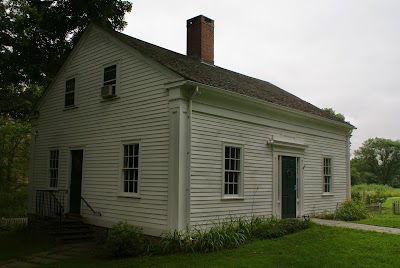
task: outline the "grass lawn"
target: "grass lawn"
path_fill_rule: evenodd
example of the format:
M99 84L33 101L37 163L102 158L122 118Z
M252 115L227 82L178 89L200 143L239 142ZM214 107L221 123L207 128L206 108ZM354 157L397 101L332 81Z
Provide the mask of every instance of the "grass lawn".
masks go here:
M392 212L392 202L395 201L400 201L400 197L394 197L392 198L388 198L387 201L382 204L382 213L380 214L372 214L372 217L364 220L357 221L356 223L360 223L364 224L380 226L391 227L400 228L400 215L393 215Z
M97 252L65 260L54 265L44 266L47 267L148 267L269 267L400 267L400 237L395 235L316 225L314 223L309 229L273 240L255 241L235 249L203 254L197 253L156 256L110 260L103 257Z
M18 257L25 257L31 254L38 252L45 251L53 247L55 243L45 240L39 236L29 232L0 232L0 261L2 261L13 258Z

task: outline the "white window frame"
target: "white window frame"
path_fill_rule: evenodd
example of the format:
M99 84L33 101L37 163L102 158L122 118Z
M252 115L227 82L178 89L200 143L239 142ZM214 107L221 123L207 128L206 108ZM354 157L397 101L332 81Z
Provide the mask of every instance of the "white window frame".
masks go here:
M245 179L244 172L244 160L245 162L244 155L245 148L244 144L233 143L223 142L222 147L222 187L221 191L222 199L243 199L244 197L244 177ZM226 170L225 163L225 151L226 147L240 148L240 163L239 168L240 166L240 172L237 185L238 189L237 194L225 194L225 173L230 171Z
M333 195L334 192L333 183L334 174L333 169L333 158L330 156L322 156L322 170L321 168L322 176L322 191L323 195ZM329 188L330 191L326 191L326 190L325 186L327 185L326 181L326 177L330 177ZM326 166L325 164L325 160L329 160L329 166ZM326 167L329 167L329 173L326 172Z
M78 74L73 74L75 75L70 75L66 76L66 78L64 82L64 105L63 103L64 110L68 110L70 109L77 108L78 94L79 82L79 78ZM67 81L71 80L74 79L75 79L74 96L74 104L72 105L66 106L65 103L67 93L67 89L66 85Z
M140 140L133 140L129 141L123 141L121 142L120 151L120 164L119 173L120 171L119 180L119 188L118 195L122 197L133 197L140 198L141 180L141 171L142 149L142 144ZM139 146L138 155L138 164L137 171L138 169L137 184L137 192L125 192L124 186L125 176L124 169L125 171L124 165L125 153L124 155L125 150L125 146L129 146L127 145L137 145Z
M115 84L113 84L115 87L115 97L108 100L111 100L117 98L119 98L118 97L120 90L119 86L120 78L120 60L118 60L116 61L110 62L106 64L103 65L101 71L101 87L99 88L102 88L107 81L104 81L104 75L105 69L114 65L116 66L116 73ZM104 101L108 101L106 100L101 100Z
M60 161L60 150L56 148L51 148L53 149L49 149L48 168L48 185L49 189L58 189L59 185L59 177L60 171L59 173ZM54 155L51 153L56 152L57 152L57 159L51 157ZM55 170L57 175L56 177L52 176L52 175ZM53 184L52 186L52 181L56 181L55 186ZM56 168L55 166L56 163Z

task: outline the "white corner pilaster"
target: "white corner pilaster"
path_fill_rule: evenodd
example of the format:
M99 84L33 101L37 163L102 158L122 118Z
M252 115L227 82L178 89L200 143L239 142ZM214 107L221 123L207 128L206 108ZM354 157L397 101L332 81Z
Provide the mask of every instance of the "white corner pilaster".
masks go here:
M182 230L188 225L188 210L187 206L189 202L187 192L189 186L188 183L187 165L189 160L187 155L188 151L188 115L187 117L188 109L187 100L183 98L181 88L177 87L169 89L169 129L169 154L168 199L168 228Z

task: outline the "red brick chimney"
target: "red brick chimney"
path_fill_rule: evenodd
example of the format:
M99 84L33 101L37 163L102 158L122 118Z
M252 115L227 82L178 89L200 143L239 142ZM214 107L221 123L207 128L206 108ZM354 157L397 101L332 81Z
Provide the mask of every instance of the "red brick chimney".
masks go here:
M191 19L187 20L187 55L197 57L201 60L208 63L214 64L214 21L202 15L200 15Z

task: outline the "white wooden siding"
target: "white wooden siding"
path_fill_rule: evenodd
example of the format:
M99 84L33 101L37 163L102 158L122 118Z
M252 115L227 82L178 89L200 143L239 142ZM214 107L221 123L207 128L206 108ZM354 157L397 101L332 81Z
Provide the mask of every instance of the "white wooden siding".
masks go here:
M304 213L319 212L328 209L334 209L336 203L346 198L346 138L336 139L290 131L286 131L269 126L236 120L234 115L230 118L194 111L192 117L192 155L191 174L191 225L202 224L231 216L271 215L273 210L273 161L271 147L266 144L274 135L280 135L284 133L303 140L308 145L304 157ZM221 200L222 184L222 142L231 142L244 144L244 200ZM333 174L334 196L322 196L322 157L327 154L333 157Z
M101 217L96 216L82 203L82 216L88 218L99 217L102 221L115 222L125 219L136 225L162 230L166 229L167 219L169 117L168 93L163 84L171 78L153 68L144 60L125 47L115 43L98 30L94 29L87 38L56 82L40 108L40 117L35 124L38 135L35 145L33 180L33 191L48 188L47 174L48 150L53 147L60 149L59 176L59 189L68 189L69 185L69 150L76 148L84 148L84 164L82 188L82 195L95 210L102 213ZM141 162L140 199L119 197L120 155L121 142L141 139ZM103 101L100 96L100 91L103 81L103 65L114 62L119 65L117 94L119 98L111 101ZM65 79L77 74L76 98L78 108L64 110L64 93ZM35 208L31 203L30 212L34 214Z

